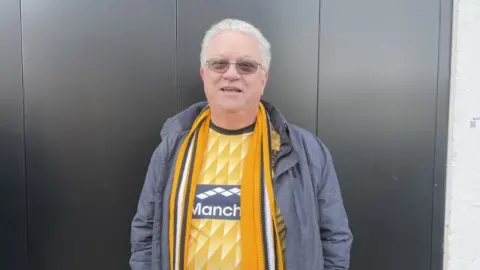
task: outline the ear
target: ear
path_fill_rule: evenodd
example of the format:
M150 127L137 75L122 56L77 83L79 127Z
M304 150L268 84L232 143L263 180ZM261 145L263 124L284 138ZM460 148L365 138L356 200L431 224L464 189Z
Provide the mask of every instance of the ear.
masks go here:
M204 75L205 71L203 67L201 67L200 70L200 75L203 81L205 75L205 73Z
M264 86L267 84L269 77L269 73L267 72L265 72L265 74L262 79L262 82Z

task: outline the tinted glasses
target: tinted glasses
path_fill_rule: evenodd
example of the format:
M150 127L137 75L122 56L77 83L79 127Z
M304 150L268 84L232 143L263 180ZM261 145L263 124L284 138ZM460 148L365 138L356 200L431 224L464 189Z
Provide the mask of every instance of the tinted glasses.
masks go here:
M212 60L208 60L207 63L208 68L218 73L224 73L227 71L231 64L235 64L235 66L239 74L252 74L256 72L257 71L259 66L261 67L261 65L257 62L253 60L240 60L236 62L229 62L228 60L222 59L216 59Z

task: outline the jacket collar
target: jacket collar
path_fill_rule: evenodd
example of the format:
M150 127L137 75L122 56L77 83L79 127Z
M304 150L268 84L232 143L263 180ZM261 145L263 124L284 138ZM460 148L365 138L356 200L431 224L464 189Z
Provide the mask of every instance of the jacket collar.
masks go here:
M279 110L270 103L262 100L266 110L269 115L272 124L279 134L281 138L280 150L276 162L276 168L275 179L298 163L298 158L293 148L290 133L289 124ZM207 102L203 101L194 104L166 120L161 132L161 137L165 137L169 135L173 136L182 134L183 135L190 130L193 123L199 114L208 106Z
M205 101L201 101L194 104L190 106L184 110L169 118L165 123L161 131L161 136L164 137L171 134L176 134L185 132L189 130L197 117L201 112L209 104ZM281 136L283 142L289 141L288 124L285 118L277 108L270 103L266 101L262 100L263 106L264 104L266 110L270 117L273 126Z

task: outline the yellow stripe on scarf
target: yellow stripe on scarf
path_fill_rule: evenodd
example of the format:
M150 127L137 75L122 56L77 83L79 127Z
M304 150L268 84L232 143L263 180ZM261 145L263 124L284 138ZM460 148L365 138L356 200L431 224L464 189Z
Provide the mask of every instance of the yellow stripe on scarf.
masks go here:
M276 220L276 211L272 181L272 170L270 160L270 134L268 117L263 104L259 102L259 109L247 156L245 160L241 185L240 217L241 233L241 247L242 253L241 264L243 270L283 270L284 266L282 250ZM197 118L182 144L177 157L172 188L169 203L170 208L169 225L170 269L175 270L186 269L190 232L195 191L203 162L204 152L207 143L211 110L208 106ZM264 213L269 205L269 214ZM271 223L272 227L266 226ZM271 235L270 242L268 235ZM273 261L268 259L273 257Z

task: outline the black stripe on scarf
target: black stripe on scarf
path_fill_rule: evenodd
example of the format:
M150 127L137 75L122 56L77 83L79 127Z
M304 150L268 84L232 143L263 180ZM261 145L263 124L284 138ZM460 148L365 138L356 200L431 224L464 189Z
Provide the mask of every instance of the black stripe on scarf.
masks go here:
M273 217L271 217L272 221L273 240L274 242L273 246L274 250L275 257L274 260L275 264L274 269L278 270L279 268L279 259L277 239L277 233L275 229L275 224L274 223L275 221ZM272 157L273 152L272 151L271 124L269 116L266 110L265 112L267 121L268 143L268 152L270 156L270 161L272 160L273 156ZM270 164L271 171L272 189L273 187L274 180L273 171L273 163ZM273 211L276 215L276 209L275 205L270 205L271 209L274 209L270 211Z
M174 224L173 228L174 232L173 235L174 239L174 243L173 250L170 252L173 252L173 264L175 265L177 255L176 252L176 247L178 239L177 238L177 230L178 218L177 214L179 205L175 202L174 210L173 214L174 218ZM183 158L179 178L181 178L179 180L180 182L183 177L184 172L185 174L185 168L186 161L188 157L188 150L190 147L192 140L189 140L186 147L187 151ZM177 201L179 197L180 190L179 186L176 191L175 197L175 201Z
M268 254L268 245L266 221L265 212L266 212L265 195L265 187L264 166L263 147L263 143L261 143L260 146L262 150L260 151L261 153L260 166L260 187L261 193L260 197L261 205L261 214L262 234L263 250L264 254L263 254L265 266L265 269L268 270L270 269L269 265Z
M188 216L188 208L190 196L190 190L192 187L191 182L192 184L192 175L195 162L195 158L197 149L196 150L199 137L199 131L205 119L203 119L199 124L195 132L196 133L193 147L192 152L187 183L186 190L186 195L184 199L184 206L182 222L182 231L180 237L180 254L179 269L185 269L184 264L184 257L189 255L184 253L186 232ZM193 187L194 191L197 187Z
M188 143L186 149L182 163L181 172L180 178L178 183L179 187L181 186L182 179L185 172L185 165L188 158L188 154L193 140L193 148L191 154L189 168L188 179L187 179L185 196L183 200L184 208L183 206L182 230L180 236L180 244L179 253L181 254L176 254L176 246L178 242L176 238L178 219L177 221L178 215L177 217L178 204L175 205L174 222L174 236L175 242L173 253L174 251L174 264L176 264L176 257L179 256L179 269L184 269L184 248L186 228L187 216L191 185L192 175L193 169L195 162L196 149L199 136L199 131L202 125L205 120L202 120L197 127L195 131L193 137L196 139L191 138ZM175 196L177 202L179 194L180 189L178 187L176 197Z

